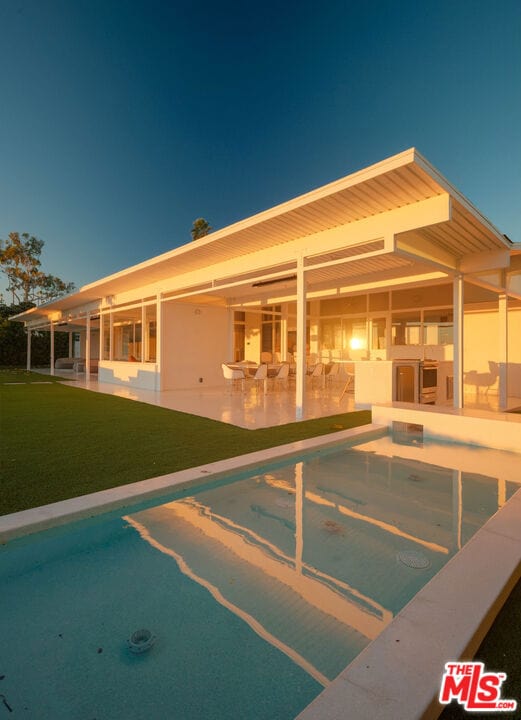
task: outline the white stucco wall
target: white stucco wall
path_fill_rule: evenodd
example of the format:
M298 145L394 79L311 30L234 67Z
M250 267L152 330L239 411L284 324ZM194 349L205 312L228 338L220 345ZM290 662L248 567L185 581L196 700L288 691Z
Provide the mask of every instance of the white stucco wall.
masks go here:
M218 386L223 384L221 363L229 359L229 317L227 309L182 303L166 302L163 309L162 332L161 390Z
M498 312L494 310L469 313L465 313L464 341L465 392L470 392L476 390L480 393L485 392L497 395L498 389L498 379L494 372L500 358L500 346L499 317ZM509 309L509 322L508 355L509 362L508 391L510 395L521 395L521 309Z
M130 387L148 390L159 390L159 376L157 365L153 363L148 363L116 361L100 361L98 368L98 381Z

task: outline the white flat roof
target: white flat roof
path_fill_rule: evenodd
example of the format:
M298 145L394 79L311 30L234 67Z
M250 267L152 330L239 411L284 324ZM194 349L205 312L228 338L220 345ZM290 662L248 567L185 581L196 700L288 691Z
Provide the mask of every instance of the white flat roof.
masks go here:
M513 244L501 233L415 149L411 148L364 169L212 233L204 237L84 286L74 293L16 316L18 320L45 318L57 311L66 311L111 295L126 292L211 266L229 262L240 263L242 270L248 266L248 256L263 250L275 249L293 241L430 199L447 194L451 197L451 220L416 230L409 239L413 243L416 236L456 258L469 254L514 248ZM373 267L373 271L392 269L399 261L388 256L389 268ZM327 251L327 246L316 249Z

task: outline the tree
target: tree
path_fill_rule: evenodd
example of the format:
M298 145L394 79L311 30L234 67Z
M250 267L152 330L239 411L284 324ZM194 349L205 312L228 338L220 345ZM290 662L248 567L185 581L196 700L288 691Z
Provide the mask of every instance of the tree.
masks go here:
M23 312L34 306L31 302L8 306L0 301L0 367L25 367L27 359L27 332L22 322L13 322L9 318L13 315ZM49 365L50 351L50 332L42 330L33 330L31 342L31 367L44 367ZM68 346L69 342L68 333L57 332L54 338L54 348L56 357L67 357L69 353Z
M191 231L192 240L196 240L205 236L209 234L212 228L207 221L203 218L199 218L194 221Z
M8 285L7 290L12 294L12 304L51 300L74 290L74 284L64 282L60 278L43 273L40 269L41 265L40 256L45 242L27 233L10 232L7 240L0 240L0 264L8 279Z

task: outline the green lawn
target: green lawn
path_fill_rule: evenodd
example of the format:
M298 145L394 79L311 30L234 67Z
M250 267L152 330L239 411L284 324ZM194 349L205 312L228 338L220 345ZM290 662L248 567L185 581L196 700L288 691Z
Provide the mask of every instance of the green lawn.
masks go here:
M265 429L247 430L215 421L111 396L77 389L58 384L32 384L0 386L2 490L0 497L0 515L156 476L217 460L347 428L370 423L370 411L363 411ZM25 378L41 381L49 378L34 373Z
M70 380L73 378L67 378L47 375L32 371L29 372L22 369L0 368L0 385L7 384L18 384L50 382L60 382L66 380Z

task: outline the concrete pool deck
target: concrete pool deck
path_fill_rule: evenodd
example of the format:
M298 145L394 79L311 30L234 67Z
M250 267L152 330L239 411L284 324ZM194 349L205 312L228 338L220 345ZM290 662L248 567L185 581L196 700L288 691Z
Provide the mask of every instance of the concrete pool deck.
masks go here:
M371 409L373 422L390 427L394 421L406 423L422 425L424 436L456 443L475 445L518 453L521 453L521 414L477 409L462 409L394 402L389 404L373 405Z
M436 701L445 662L462 659L471 659L507 597L521 575L521 494L518 490L504 505L400 612L381 634L298 716L298 720L344 720L347 714L360 720L382 717L388 720L412 720L436 718L444 708ZM165 496L169 493L268 463L276 462L307 451L325 449L341 442L362 443L386 432L385 428L373 424L257 452L33 509L0 517L0 542L5 543L16 538L73 521Z

